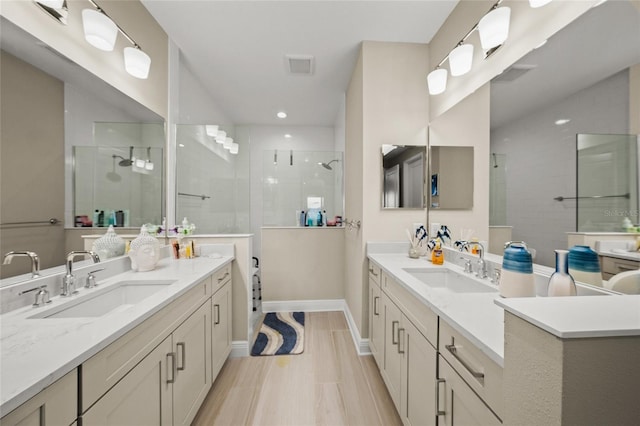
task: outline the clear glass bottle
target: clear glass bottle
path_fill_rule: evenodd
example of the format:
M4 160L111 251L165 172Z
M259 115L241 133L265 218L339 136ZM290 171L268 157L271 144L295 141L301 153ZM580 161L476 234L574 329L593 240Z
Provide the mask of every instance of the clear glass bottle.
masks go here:
M575 296L577 292L574 279L568 272L568 250L555 250L556 264L555 272L551 276L548 283L548 297L563 296Z

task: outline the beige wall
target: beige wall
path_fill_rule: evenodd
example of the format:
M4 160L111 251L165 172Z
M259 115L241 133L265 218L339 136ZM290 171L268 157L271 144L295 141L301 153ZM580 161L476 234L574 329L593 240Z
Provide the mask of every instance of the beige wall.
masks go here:
M490 92L489 83L481 88L430 123L429 132L430 145L445 146L474 146L473 160L474 166L473 197L473 208L469 210L463 210L429 209L429 223L440 223L449 227L453 233L453 239L459 239L463 236L460 233L462 228L475 230L475 236L484 241L488 240L489 212L489 164L490 129L489 112Z
M361 229L346 232L346 279L345 298L361 336L366 337L368 328L366 259L365 252L367 241L402 240L406 238L405 229L409 229L415 222L426 223L426 210L382 210L381 205L382 173L381 168L381 145L386 144L427 145L428 94L425 82L428 66L428 45L422 44L371 42L365 41L362 45L360 57L355 69L347 92L345 166L346 218L361 221Z
M638 64L629 68L629 88L630 94L629 99L630 103L629 108L630 113L629 124L629 130L631 134L640 134L640 64Z
M262 247L261 272L262 298L263 302L320 300L344 300L344 228L262 228Z
M5 223L39 221L46 221L53 217L63 221L64 210L64 87L62 82L3 51L0 60L0 94L0 222ZM42 269L64 263L64 253L60 250L65 239L62 221L59 225L15 226L3 226L0 232L0 254L13 250L24 250L35 251L39 256ZM0 276L5 277L30 272L32 263L27 259L15 258L11 265L0 265ZM30 164L27 171L24 164Z
M111 18L133 38L151 58L151 67L148 79L142 80L131 76L124 70L123 49L132 45L122 35L118 36L115 48L112 52L105 52L91 46L85 41L82 28L81 11L92 6L85 0L67 0L69 13L67 26L62 25L46 14L32 1L9 0L3 1L0 13L5 17L26 31L44 42L62 54L108 83L166 119L168 100L168 36L138 0L119 1L115 0L102 0L99 4Z

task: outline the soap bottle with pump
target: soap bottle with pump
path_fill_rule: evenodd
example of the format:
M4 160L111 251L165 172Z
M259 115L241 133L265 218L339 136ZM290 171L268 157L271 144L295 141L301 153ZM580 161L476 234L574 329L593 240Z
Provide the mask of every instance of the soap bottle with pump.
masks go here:
M442 265L444 262L444 255L442 250L440 241L438 240L437 240L434 248L432 251L432 263L435 265Z

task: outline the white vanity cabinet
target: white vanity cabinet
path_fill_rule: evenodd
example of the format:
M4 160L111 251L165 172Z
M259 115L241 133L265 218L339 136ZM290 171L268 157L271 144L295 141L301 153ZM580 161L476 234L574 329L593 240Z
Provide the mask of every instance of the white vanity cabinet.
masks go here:
M70 372L40 392L28 401L0 419L0 424L4 426L45 426L70 425L75 421L77 412L77 370L75 369Z
M383 354L382 353L384 342L384 314L382 308L380 281L380 276L381 272L379 266L370 263L369 268L369 348L377 364L382 367Z

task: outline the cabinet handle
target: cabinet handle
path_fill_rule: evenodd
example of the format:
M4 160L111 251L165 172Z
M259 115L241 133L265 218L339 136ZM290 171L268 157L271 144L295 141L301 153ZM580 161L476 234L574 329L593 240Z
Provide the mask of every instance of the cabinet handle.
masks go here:
M376 296L374 298L374 315L379 316L378 307L378 302L379 298L380 297Z
M176 368L179 372L185 370L186 366L186 346L185 342L178 342L176 345L177 348L180 348L182 363Z
M399 321L392 321L392 343L393 345L397 345L399 343L397 339L396 341L396 326L400 325L399 324Z
M403 328L399 328L398 331L398 352L399 354L403 354L405 353L405 349L403 348L401 351L400 338L400 334L402 331L403 337L404 339L405 335L405 329ZM404 348L404 345L403 346Z
M214 304L214 316L215 320L214 321L214 325L216 325L220 324L220 305L218 304Z
M222 282L225 278L229 276L229 272L227 270L223 276L217 279L218 283Z
M436 382L436 414L437 416L441 416L446 415L446 411L444 410L440 410L440 384L442 384L446 383L446 379L437 379Z
M175 383L176 368L175 355L177 355L173 352L166 355L167 359L167 366L168 368L170 364L170 367L167 372L167 377L169 376L169 370L171 373L171 379L167 378L167 382L169 384ZM171 362L169 365L169 358L171 358Z
M373 268L369 268L369 272L374 276L376 277L378 276L377 272L376 274Z
M470 374L475 378L479 379L484 380L484 373L476 371L465 361L459 356L457 352L457 348L454 343L452 338L452 344L449 345L445 345L445 348L453 355L455 359L459 361L465 369L467 369Z

